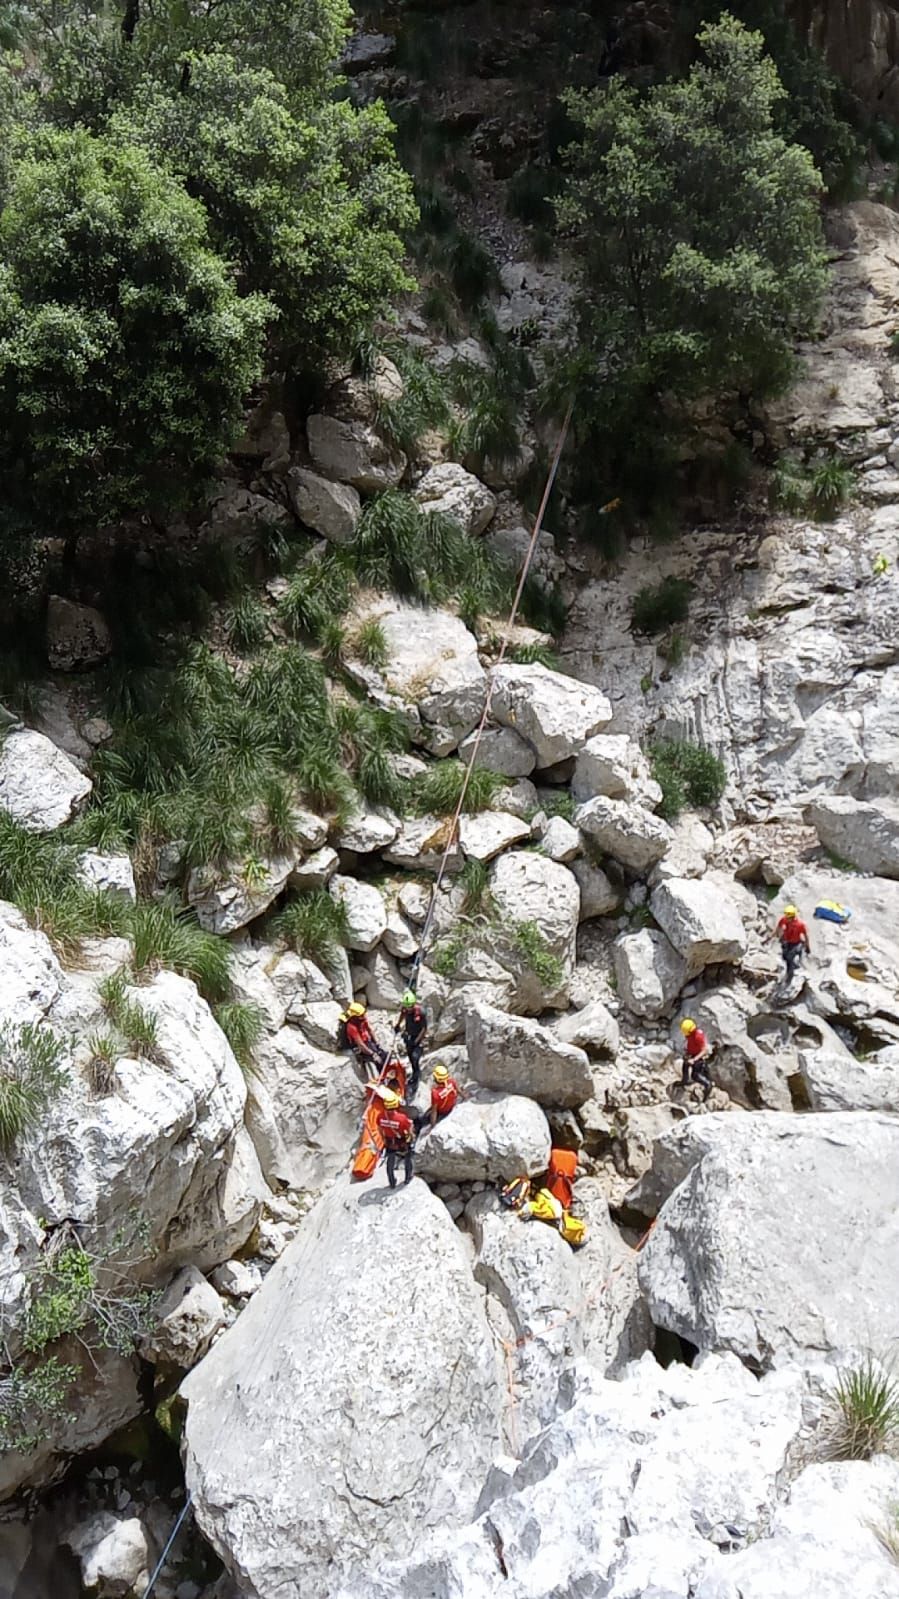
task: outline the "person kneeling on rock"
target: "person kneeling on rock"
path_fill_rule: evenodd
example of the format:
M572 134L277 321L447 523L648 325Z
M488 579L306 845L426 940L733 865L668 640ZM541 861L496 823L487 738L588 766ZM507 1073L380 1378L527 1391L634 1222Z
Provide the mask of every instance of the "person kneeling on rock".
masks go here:
M383 1096L383 1107L378 1122L378 1128L384 1144L388 1182L391 1188L396 1188L396 1166L399 1159L403 1159L405 1168L404 1185L411 1181L413 1173L413 1150L415 1131L412 1120L402 1108L402 1101L397 1093L389 1093Z
M687 1088L691 1082L704 1084L703 1103L708 1100L713 1086L708 1064L709 1052L709 1044L705 1034L692 1018L684 1018L679 1025L685 1040L682 1068L682 1087Z

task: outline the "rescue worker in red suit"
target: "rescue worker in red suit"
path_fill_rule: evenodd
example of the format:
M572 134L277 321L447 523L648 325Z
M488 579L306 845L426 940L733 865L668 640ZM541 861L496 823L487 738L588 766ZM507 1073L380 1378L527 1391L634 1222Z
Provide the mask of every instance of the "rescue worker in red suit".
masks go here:
M680 1028L685 1040L682 1075L682 1085L685 1089L692 1082L702 1083L704 1087L703 1102L707 1101L713 1088L708 1062L709 1047L707 1037L692 1018L686 1018L680 1022Z
M806 925L801 919L795 906L787 905L776 925L775 934L780 941L788 981L792 980L803 949L810 954L810 941Z
M388 1053L375 1039L364 1006L356 1001L349 1005L345 1014L344 1035L347 1047L351 1049L358 1063L379 1070L387 1063Z
M383 1108L379 1117L378 1126L384 1144L388 1182L391 1189L396 1187L396 1167L399 1160L403 1159L405 1171L404 1185L411 1181L413 1173L413 1150L415 1131L412 1120L403 1109L399 1095L390 1092L383 1098Z

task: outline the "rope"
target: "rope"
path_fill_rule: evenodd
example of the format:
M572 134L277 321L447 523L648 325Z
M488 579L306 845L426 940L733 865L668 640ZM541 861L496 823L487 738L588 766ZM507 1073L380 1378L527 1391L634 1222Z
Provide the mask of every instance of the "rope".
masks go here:
M494 677L490 675L483 710L474 734L474 739L447 840L431 892L418 950L411 967L410 986L415 986L415 980L426 950L437 900L448 866L449 860L457 841L459 825L476 760L491 711ZM501 666L507 653L524 590L536 549L549 499L554 485L573 415L573 401L568 407L554 452L509 616L502 639L495 667Z
M180 1529L192 1504L192 1494L188 1492L186 1500L177 1520L147 1585L141 1599L149 1599Z

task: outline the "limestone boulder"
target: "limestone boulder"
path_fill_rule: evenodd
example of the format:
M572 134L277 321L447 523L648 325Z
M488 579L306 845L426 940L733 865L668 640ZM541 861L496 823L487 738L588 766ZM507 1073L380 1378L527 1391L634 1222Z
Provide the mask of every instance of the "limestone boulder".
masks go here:
M313 464L321 474L364 493L378 493L398 485L406 469L407 461L403 452L383 439L368 423L361 421L345 421L331 415L315 414L307 419L307 436Z
M554 1023L553 1030L558 1038L563 1042L585 1050L593 1058L615 1058L619 1047L619 1030L618 1023L606 1006L598 999L579 1010L564 1016Z
M299 1027L287 1025L256 1047L254 1072L248 1086L247 1124L266 1176L273 1185L317 1189L343 1169L359 1134L364 1107L362 1086L348 1057L313 1045ZM260 1103L260 1093L266 1095L268 1117Z
M7 733L0 746L0 808L26 831L48 831L59 827L76 813L92 790L92 782L69 758L42 734L26 728L17 728Z
M190 872L187 884L187 899L203 929L225 937L250 924L268 908L285 888L295 865L295 856L290 854L264 859L260 874L249 879L241 864L236 862L223 868L197 867Z
M386 863L411 871L437 873L440 869L444 853L450 843L446 870L456 874L462 867L463 859L457 838L452 838L449 819L427 815L406 818L402 822L396 840L381 853Z
M611 720L610 703L599 690L538 664L528 665L504 664L493 669L491 676L491 704L493 717L497 722L518 732L535 750L537 767L549 767L578 754L588 739Z
M300 521L335 544L347 544L353 539L361 514L361 501L357 490L348 484L332 481L302 467L293 467L287 475L287 484L291 502Z
M528 777L535 767L538 760L531 745L510 727L486 728L479 742L475 766L511 778ZM460 759L467 764L474 744L475 735L471 734L460 743L458 753Z
M689 979L689 970L686 963L663 933L653 929L642 929L637 932L623 935L615 942L613 956L615 973L621 998L626 1006L638 1016L653 1018L663 1015L668 1011Z
M538 1014L545 1008L567 1008L568 990L574 969L576 937L581 899L576 878L568 868L531 851L511 850L499 856L490 870L489 889L497 909L500 931L494 941L493 953L503 968L515 979L514 1004L524 1014ZM536 968L528 950L534 942L534 929L539 950L550 957L554 964L550 970ZM521 925L531 937L523 947Z
M572 796L581 804L597 796L603 796L639 803L651 809L661 801L661 790L651 777L649 764L638 744L624 734L603 733L589 739L578 755L571 783Z
M760 1368L780 1358L799 1358L844 1348L885 1348L896 1327L899 1238L895 1230L896 1164L899 1153L899 1119L869 1112L790 1117L762 1111L752 1116L713 1115L700 1119L709 1125L693 1152L699 1156L661 1210L640 1260L640 1278L655 1323L680 1334L701 1350L729 1350Z
M817 1112L854 1111L868 1111L899 1112L899 1050L895 1051L896 1059L858 1059L851 1055L822 1049L800 1051L799 1057L801 1074L810 1109Z
M344 421L360 421L377 426L379 412L383 406L395 405L403 396L405 385L401 374L394 362L381 353L374 357L369 370L365 375L349 374L332 385L327 394L327 408L329 413Z
M89 849L78 857L77 874L79 881L90 890L111 895L131 903L136 901L136 893L132 863L128 854L109 855Z
M218 1292L195 1267L187 1266L174 1277L155 1306L153 1330L143 1344L142 1353L155 1364L160 1363L183 1370L191 1369L206 1353L213 1339L226 1323L224 1306Z
M419 1180L393 1194L382 1184L352 1187L342 1179L305 1216L299 1232L234 1325L186 1381L185 1470L199 1525L234 1575L240 1590L267 1599L314 1594L320 1599L355 1592L390 1559L410 1556L432 1529L454 1529L473 1517L483 1480L499 1442L501 1403L495 1348L461 1237L442 1202ZM428 1381L421 1384L421 1350L428 1349ZM272 1404L272 1393L290 1394L290 1404Z
M540 850L551 860L565 864L571 863L582 850L582 840L578 830L561 816L555 816L550 818L540 840Z
M420 1138L416 1158L416 1169L430 1180L448 1182L475 1181L506 1181L521 1173L535 1174L546 1169L550 1148L549 1127L543 1112L533 1100L519 1095L494 1093L482 1088L474 1091L474 1097L458 1103L454 1110Z
M814 826L821 844L862 871L886 878L899 878L899 804L895 800L881 799L868 802L855 799L848 795L832 795L817 800L808 806L805 813L806 819Z
M737 902L723 887L709 879L670 878L653 890L651 901L653 915L671 944L684 960L691 974L697 973L710 964L738 963L747 951L747 935Z
M481 1005L468 1014L465 1036L472 1078L484 1086L503 1092L524 1094L544 1105L577 1108L593 1095L593 1083L587 1056L583 1050L560 1041L549 1029L530 1019L508 1015L488 1005Z
M333 835L334 842L337 848L361 854L373 853L389 846L397 836L400 828L400 819L387 809L372 808L355 810L346 821L342 822Z
M414 491L414 497L424 512L444 515L455 521L464 532L472 536L481 535L496 514L497 503L495 495L471 473L455 462L446 462L431 467L424 475Z
M516 816L500 811L489 811L465 815L459 821L459 841L465 858L488 862L507 849L530 837L530 825Z
M329 846L325 846L299 860L294 867L288 880L288 886L302 892L318 889L326 887L339 865L338 852Z
M64 1534L63 1542L79 1562L83 1589L102 1599L129 1599L147 1585L155 1560L154 1547L146 1527L137 1515L118 1516L101 1509L78 1523Z
M673 839L669 850L654 867L650 880L653 885L671 878L686 878L701 877L705 872L715 845L714 835L700 818L689 813L685 813L672 823Z
M377 622L383 631L387 664L381 671L350 659L346 669L379 703L405 716L413 741L437 756L450 755L479 722L486 696L487 678L479 659L476 640L458 617L447 611L421 608L383 597L368 604L358 618Z
M79 603L58 595L48 597L46 626L48 663L52 671L69 672L84 670L102 663L111 653L112 641L108 625L101 612L89 605Z
M580 920L587 920L609 914L617 908L621 900L621 893L612 883L606 873L589 859L582 858L572 861L570 869L578 884L580 891Z
M638 804L598 796L580 806L574 816L574 823L599 850L636 872L645 872L663 857L672 844L672 830L666 822Z
M329 882L328 891L335 903L343 907L347 920L346 944L349 949L364 952L372 950L380 941L387 927L387 911L383 895L377 887L352 877L336 874Z

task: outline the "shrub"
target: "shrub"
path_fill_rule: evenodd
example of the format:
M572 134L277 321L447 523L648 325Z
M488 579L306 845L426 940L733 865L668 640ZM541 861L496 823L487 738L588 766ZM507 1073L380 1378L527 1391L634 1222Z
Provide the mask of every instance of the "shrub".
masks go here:
M371 618L363 622L359 628L356 644L357 651L363 663L377 670L383 670L389 658L386 636L383 628L378 620Z
M810 498L812 507L817 517L822 520L830 520L850 496L854 483L854 476L850 467L834 456L813 467L810 476Z
M634 631L648 635L657 634L673 625L687 620L692 585L686 580L668 576L656 585L646 585L638 591L632 603L631 624Z
M540 982L548 989L554 989L561 983L564 973L562 960L551 952L537 923L532 920L524 920L514 924L513 939L516 950Z
M154 1017L146 1012L140 1004L127 995L128 975L122 968L101 980L98 991L105 1013L121 1035L130 1053L153 1060L158 1039L156 1022Z
M378 401L376 407L379 430L390 437L407 454L414 454L421 436L431 429L447 426L451 417L443 377L420 352L404 344L391 344L385 348L403 378L403 392L398 400Z
M664 741L651 745L650 752L652 775L662 788L663 795L658 814L669 820L676 818L687 803L696 806L714 805L720 799L726 785L726 770L723 762L710 751L701 746L685 741Z
M506 204L509 214L526 224L551 230L555 219L555 212L551 196L558 192L559 180L558 174L553 168L528 165L518 169L508 183L506 193Z
M0 1449L27 1452L33 1449L47 1436L54 1425L64 1419L74 1419L74 1414L67 1409L68 1398L78 1374L77 1367L54 1356L41 1361L32 1371L18 1364L0 1378Z
M458 805L466 780L466 768L458 759L438 762L414 784L414 796L416 807L420 813L441 816L452 815ZM463 809L464 813L475 813L488 809L507 780L500 775L475 766L468 776Z
M899 1384L893 1374L869 1355L841 1373L831 1393L835 1414L828 1437L828 1455L835 1459L867 1460L894 1444L899 1436Z
M785 455L779 458L772 472L769 493L769 498L773 508L781 509L792 515L800 515L808 509L809 487L807 478L800 464L792 457Z
M62 955L73 953L84 938L124 931L129 908L117 897L97 893L79 884L75 878L76 852L56 835L40 835L21 828L5 813L0 812L0 897L18 905L33 926L44 932Z
M255 1048L263 1034L265 1019L261 1008L255 1004L232 1001L227 1001L216 1006L214 1010L215 1019L225 1035L238 1063L244 1072L250 1072L253 1066Z
M454 976L467 941L465 931L456 928L452 933L441 938L426 957L427 963L439 976L450 979Z
M325 890L313 890L292 899L273 919L272 928L275 934L286 941L298 954L319 962L327 962L333 955L335 949L346 941L348 930L347 914L344 906Z
M516 664L540 664L551 670L560 670L560 662L558 657L551 646L538 642L515 646L507 651L506 659Z
M561 817L566 821L571 822L577 807L574 798L569 789L561 788L552 793L543 795L540 808L550 817Z
M230 949L226 941L202 929L192 915L171 898L138 903L133 909L130 930L133 947L133 961L136 974L151 973L161 967L169 968L193 980L205 998L211 1002L224 998L229 988Z
M48 1026L28 1023L17 1026L0 1026L0 1148L8 1149L19 1136L38 1125L41 1115L65 1081L65 1074L61 1066L62 1048L60 1041Z
M453 287L460 302L466 309L474 309L489 293L500 288L500 277L494 258L484 245L469 235L461 232L452 239L447 254L448 267Z
M224 622L228 642L237 651L246 654L255 653L263 644L268 633L265 609L257 597L248 593L239 597L226 612Z
M487 863L470 858L465 864L458 878L458 882L463 891L462 914L471 917L482 915L492 916L494 909L494 902L489 889L489 868Z

